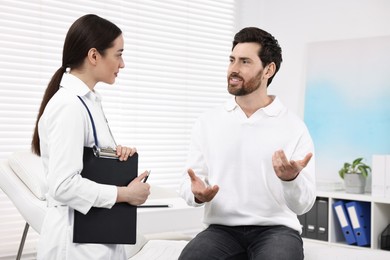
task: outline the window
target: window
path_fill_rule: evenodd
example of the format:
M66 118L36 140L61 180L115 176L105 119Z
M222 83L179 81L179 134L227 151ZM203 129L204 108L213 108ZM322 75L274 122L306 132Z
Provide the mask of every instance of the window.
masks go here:
M226 72L234 27L234 0L208 1L204 0L94 1L50 1L34 0L28 1L4 0L0 4L0 158L5 160L13 151L30 149L31 137L42 96L49 80L61 64L62 47L66 32L75 19L87 13L94 13L115 23L122 29L125 41L124 59L126 67L121 70L114 86L102 84L95 88L103 95L103 106L117 143L137 147L140 155L139 171L152 169L152 174L147 182L168 187L177 188L186 157L192 124L202 111L222 102L228 97L226 89ZM16 254L17 248L24 223L4 194L0 191L0 258ZM36 235L30 233L25 248L26 253L34 251Z

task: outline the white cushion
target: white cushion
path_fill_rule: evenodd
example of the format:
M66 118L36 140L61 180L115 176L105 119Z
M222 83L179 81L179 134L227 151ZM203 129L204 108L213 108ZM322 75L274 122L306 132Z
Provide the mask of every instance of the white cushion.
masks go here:
M47 209L46 205L46 201L38 199L15 173L10 166L8 160L2 160L0 163L0 187L9 198L21 214L25 220L29 223L32 228L39 233L41 229L44 217Z
M20 151L12 154L9 159L8 162L10 166L15 173L23 182L30 190L35 196L41 200L45 200L46 187L47 187L44 174L44 169L42 161L40 157L36 155L29 151Z
M143 247L147 242L147 239L141 234L137 231L136 244L132 245L125 245L125 249L127 256L128 260L129 259L138 253Z
M141 250L134 256L128 259L131 260L173 260L178 259L184 247L187 245L188 241L170 240L149 240Z

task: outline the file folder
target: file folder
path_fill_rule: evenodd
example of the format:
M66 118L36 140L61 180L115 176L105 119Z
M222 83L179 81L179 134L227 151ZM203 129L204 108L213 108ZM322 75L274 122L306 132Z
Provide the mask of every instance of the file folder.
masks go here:
M117 203L110 209L92 207L86 215L74 210L74 227L73 242L78 243L122 244L136 244L136 227L137 207L126 203ZM120 186L127 186L138 174L138 154L129 157L127 161L120 161L117 159L113 159L95 156L92 148L84 147L83 165L82 176L98 183Z
M386 250L390 251L390 224L389 224L381 234L380 239L380 249L385 250Z
M328 199L323 198L319 198L316 200L317 208L317 239L320 240L324 241L328 241Z
M318 197L315 202L312 208L305 214L297 216L301 224L302 230L301 237L320 240L328 241L328 199L326 198Z
M345 208L344 201L341 200L334 203L333 202L333 207L335 212L343 234L347 243L350 244L356 244L356 240L348 215Z
M352 201L345 204L348 212L351 223L355 236L358 246L370 246L370 234L371 230L370 228L371 224L370 222L371 220L370 203Z
M312 239L317 239L317 203L315 203L311 209L306 213L306 237Z

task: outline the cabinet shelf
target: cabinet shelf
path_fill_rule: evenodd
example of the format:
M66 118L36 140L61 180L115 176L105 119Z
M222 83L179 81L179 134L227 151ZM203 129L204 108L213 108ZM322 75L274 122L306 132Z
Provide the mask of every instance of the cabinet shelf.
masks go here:
M327 235L325 241L317 240L321 238L311 238L306 225L304 228L303 237L308 240L326 244L350 248L365 250L379 251L388 253L390 258L390 251L380 249L380 238L381 234L390 223L390 200L385 198L377 197L373 197L370 193L360 194L351 194L340 191L317 191L317 200L328 201L327 216L328 216L327 225ZM365 247L361 246L347 244L336 215L333 208L333 203L341 200L346 201L355 201L369 204L370 208L371 220L370 224L371 226L371 236L370 245ZM299 216L301 223L302 223L303 216ZM309 212L305 215L312 214L312 213Z

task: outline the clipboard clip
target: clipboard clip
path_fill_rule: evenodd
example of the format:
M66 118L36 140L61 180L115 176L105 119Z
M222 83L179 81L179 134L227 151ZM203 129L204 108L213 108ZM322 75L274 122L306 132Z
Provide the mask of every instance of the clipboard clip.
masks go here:
M108 147L106 148L100 148L95 145L93 147L93 152L95 156L95 157L100 158L114 159L118 159L118 157L116 153L116 150Z

